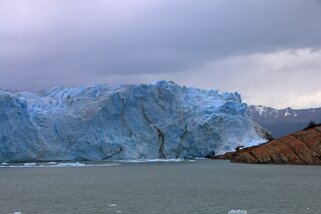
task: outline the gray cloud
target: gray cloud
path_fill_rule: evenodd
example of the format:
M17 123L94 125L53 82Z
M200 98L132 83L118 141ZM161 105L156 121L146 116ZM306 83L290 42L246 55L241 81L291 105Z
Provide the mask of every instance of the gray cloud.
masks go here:
M89 84L93 82L143 82L162 77L166 79L173 78L184 83L183 77L195 72L202 76L204 65L221 61L233 57L272 53L287 50L305 49L318 50L321 46L321 31L319 20L321 20L321 6L319 1L290 0L278 1L269 0L265 1L202 0L198 1L190 0L95 0L91 1L81 0L30 0L26 1L16 0L0 0L0 88L15 88L23 90L36 90L57 85L66 85ZM260 74L252 71L253 67L242 64L243 68L234 67L233 75L248 76L269 75L269 68ZM230 84L217 68L208 72L221 84ZM248 87L240 77L231 90L247 91ZM206 80L191 82L200 87L208 87ZM211 87L220 87L230 89L214 83ZM282 72L276 75L282 76Z

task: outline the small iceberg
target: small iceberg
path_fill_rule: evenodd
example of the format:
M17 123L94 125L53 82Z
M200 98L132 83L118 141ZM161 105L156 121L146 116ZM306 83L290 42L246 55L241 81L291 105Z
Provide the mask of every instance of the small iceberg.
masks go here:
M230 214L247 214L249 213L245 210L231 210L227 213Z

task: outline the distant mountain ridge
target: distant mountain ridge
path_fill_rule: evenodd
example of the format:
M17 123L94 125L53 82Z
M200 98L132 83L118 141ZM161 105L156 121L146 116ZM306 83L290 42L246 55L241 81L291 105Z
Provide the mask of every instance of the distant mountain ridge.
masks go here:
M253 119L255 121L264 128L271 132L273 136L277 138L291 133L296 131L301 130L307 126L310 121L313 121L317 123L321 123L321 108L300 109L296 109L288 108L278 110L273 108L259 105L258 106L252 105L248 107L248 113Z

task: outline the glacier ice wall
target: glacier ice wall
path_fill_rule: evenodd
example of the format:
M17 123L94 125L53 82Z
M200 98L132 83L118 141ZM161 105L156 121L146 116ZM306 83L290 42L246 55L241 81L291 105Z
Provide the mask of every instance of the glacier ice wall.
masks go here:
M234 93L220 93L214 90L203 90L190 87L180 86L172 82L159 81L151 84L129 85L118 85L98 84L86 87L66 88L58 87L36 93L0 91L0 161L68 160L138 159L197 157L203 157L213 152L218 153L232 150L238 145L248 146L264 142L260 129L249 117L246 112L247 105L241 102L240 94Z

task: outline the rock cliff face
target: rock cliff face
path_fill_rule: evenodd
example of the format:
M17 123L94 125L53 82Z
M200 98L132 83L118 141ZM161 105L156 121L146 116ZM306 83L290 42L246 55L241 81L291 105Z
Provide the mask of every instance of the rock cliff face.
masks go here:
M252 121L247 114L247 105L242 103L239 93L222 93L212 90L203 90L180 86L171 82L160 81L152 84L128 85L113 85L99 84L87 87L67 88L54 88L40 93L12 92L0 90L0 161L68 160L136 159L199 157L231 150L240 145L251 146L265 141L261 128Z
M255 146L237 151L233 153L228 153L220 157L223 158L229 159L233 162L246 163L269 164L287 164L310 165L321 165L321 126L317 127L311 128L291 134L258 146Z

